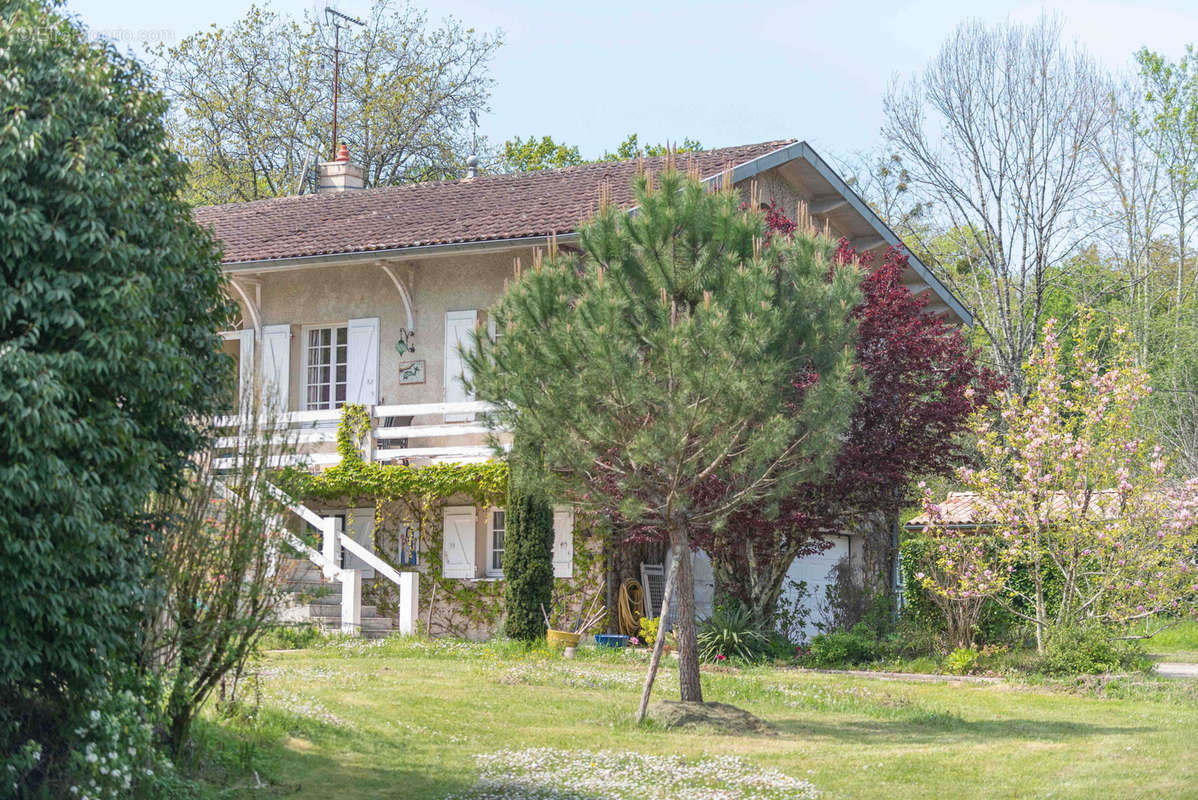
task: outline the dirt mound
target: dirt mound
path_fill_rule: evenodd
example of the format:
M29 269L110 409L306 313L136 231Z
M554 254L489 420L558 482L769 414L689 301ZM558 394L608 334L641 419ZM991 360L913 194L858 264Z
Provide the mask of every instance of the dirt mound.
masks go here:
M773 734L773 730L767 723L746 711L731 705L717 702L698 703L694 702L659 701L651 703L646 713L648 718L667 728L691 727L706 726L725 733L743 734L747 733L764 734Z

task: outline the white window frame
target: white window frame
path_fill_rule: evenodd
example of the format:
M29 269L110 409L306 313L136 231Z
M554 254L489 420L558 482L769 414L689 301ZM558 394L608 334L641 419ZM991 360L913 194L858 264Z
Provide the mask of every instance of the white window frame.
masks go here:
M335 352L337 345L335 341L331 344L333 361L330 365L330 403L327 410L340 409L348 400L349 342L349 322L334 322L336 323L305 325L301 327L301 374L300 389L302 401L302 410L326 410L325 406L315 405L309 402L309 355L310 351L309 340L312 331L331 330L335 332L339 329L345 331L346 369L346 399L338 403L336 396L337 386Z
M503 514L503 527L499 529L504 537L504 545L506 545L506 509L494 507L487 509L486 542L486 563L485 576L493 578L503 578L502 561L502 555L505 547L495 548L495 535L496 531L495 522L497 514ZM495 567L495 555L499 553L499 567Z

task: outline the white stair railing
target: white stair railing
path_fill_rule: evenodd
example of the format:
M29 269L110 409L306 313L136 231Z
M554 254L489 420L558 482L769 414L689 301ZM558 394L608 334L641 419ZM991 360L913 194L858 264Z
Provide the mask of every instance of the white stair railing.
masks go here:
M381 405L367 408L371 421L369 439L364 449L366 457L372 460L393 461L404 460L429 461L478 462L494 458L496 454L486 441L491 430L474 416L494 409L491 404L480 401ZM286 430L301 452L275 458L275 467L305 463L326 468L339 462L341 457L335 452L336 428L341 416L341 410L331 410L291 412L282 415L270 423L277 430ZM229 416L216 419L216 425L225 432L217 441L217 447L234 449L242 442L252 421L248 417ZM217 458L218 469L236 465L232 457ZM419 424L396 425L387 423L394 420L412 420L421 419ZM446 417L454 417L458 421L446 421ZM387 446L375 448L380 442Z
M342 567L340 555L342 547L374 568L376 572L396 584L400 592L398 630L400 634L416 634L419 603L419 573L412 571L397 571L371 551L350 537L341 535L338 530L336 517L323 517L300 503L293 503L277 486L267 483L267 491L295 515L321 532L321 551L313 548L285 528L280 518L271 519L270 527L291 546L319 568L327 579L340 582L342 590L341 611L341 629L343 633L356 634L361 630L362 585L361 570ZM231 497L233 492L222 482L216 481L216 490L225 498Z
M362 584L361 570L341 566L341 549L351 553L373 568L379 574L396 584L399 590L399 609L398 632L407 635L416 634L417 628L419 593L419 573L412 571L398 571L370 550L348 536L342 535L338 530L338 518L329 516L323 517L300 503L291 503L277 487L270 486L270 490L289 510L321 533L321 551L316 551L289 532L285 532L286 539L320 569L326 578L340 582L342 591L341 610L341 629L343 633L356 634L361 628Z

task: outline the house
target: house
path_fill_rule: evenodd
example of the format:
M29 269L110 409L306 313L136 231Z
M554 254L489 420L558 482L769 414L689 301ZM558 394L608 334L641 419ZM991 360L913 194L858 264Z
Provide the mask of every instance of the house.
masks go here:
M577 241L576 226L596 210L600 187L606 187L614 203L630 206L638 161L606 162L524 174L470 175L462 179L369 189L343 146L336 161L319 165L319 191L314 194L196 209L196 220L212 229L224 246L223 266L242 313L238 325L223 334L226 350L239 364L239 390L246 395L256 383L267 389L277 409L302 431L303 455L316 470L337 462L334 431L344 403L362 403L370 409L372 431L366 457L382 462L413 465L441 462L470 463L492 458L485 431L475 415L482 411L461 382L464 365L457 349L477 327L490 325L486 309L498 298L518 259L527 264L552 236L564 248ZM817 222L866 253L902 243L806 142L784 140L686 154L705 181L732 180L748 199L750 186L791 213L802 202ZM435 553L399 544L391 560L423 571L435 560L443 578L474 586L502 579L503 509L478 507L461 497L449 499L443 510L441 546ZM363 552L371 548L373 516L367 509L324 508L304 516L312 526L336 525L333 541L345 533L347 553L324 552L326 577L351 568L368 583L381 580ZM928 310L968 324L969 313L921 262L912 257L905 282L913 292L933 295ZM577 553L572 510L562 507L556 512L555 572L571 580ZM833 549L808 563L796 563L795 577L820 585L831 562L853 554L849 537L834 537ZM659 553L626 557L622 569L652 584ZM417 610L431 622L448 611L423 607L418 600L399 612L410 629ZM698 564L700 608L710 607L712 589L709 569ZM646 158L643 167L660 172L666 158ZM487 625L477 623L464 632L482 635Z

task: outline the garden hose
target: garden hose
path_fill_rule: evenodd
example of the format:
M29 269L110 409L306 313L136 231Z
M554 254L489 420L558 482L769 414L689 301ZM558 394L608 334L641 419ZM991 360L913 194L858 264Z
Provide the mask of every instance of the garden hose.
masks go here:
M621 633L630 636L634 636L638 634L640 627L640 619L643 615L640 611L643 607L644 594L641 585L635 580L626 580L620 587L617 600L618 624Z

